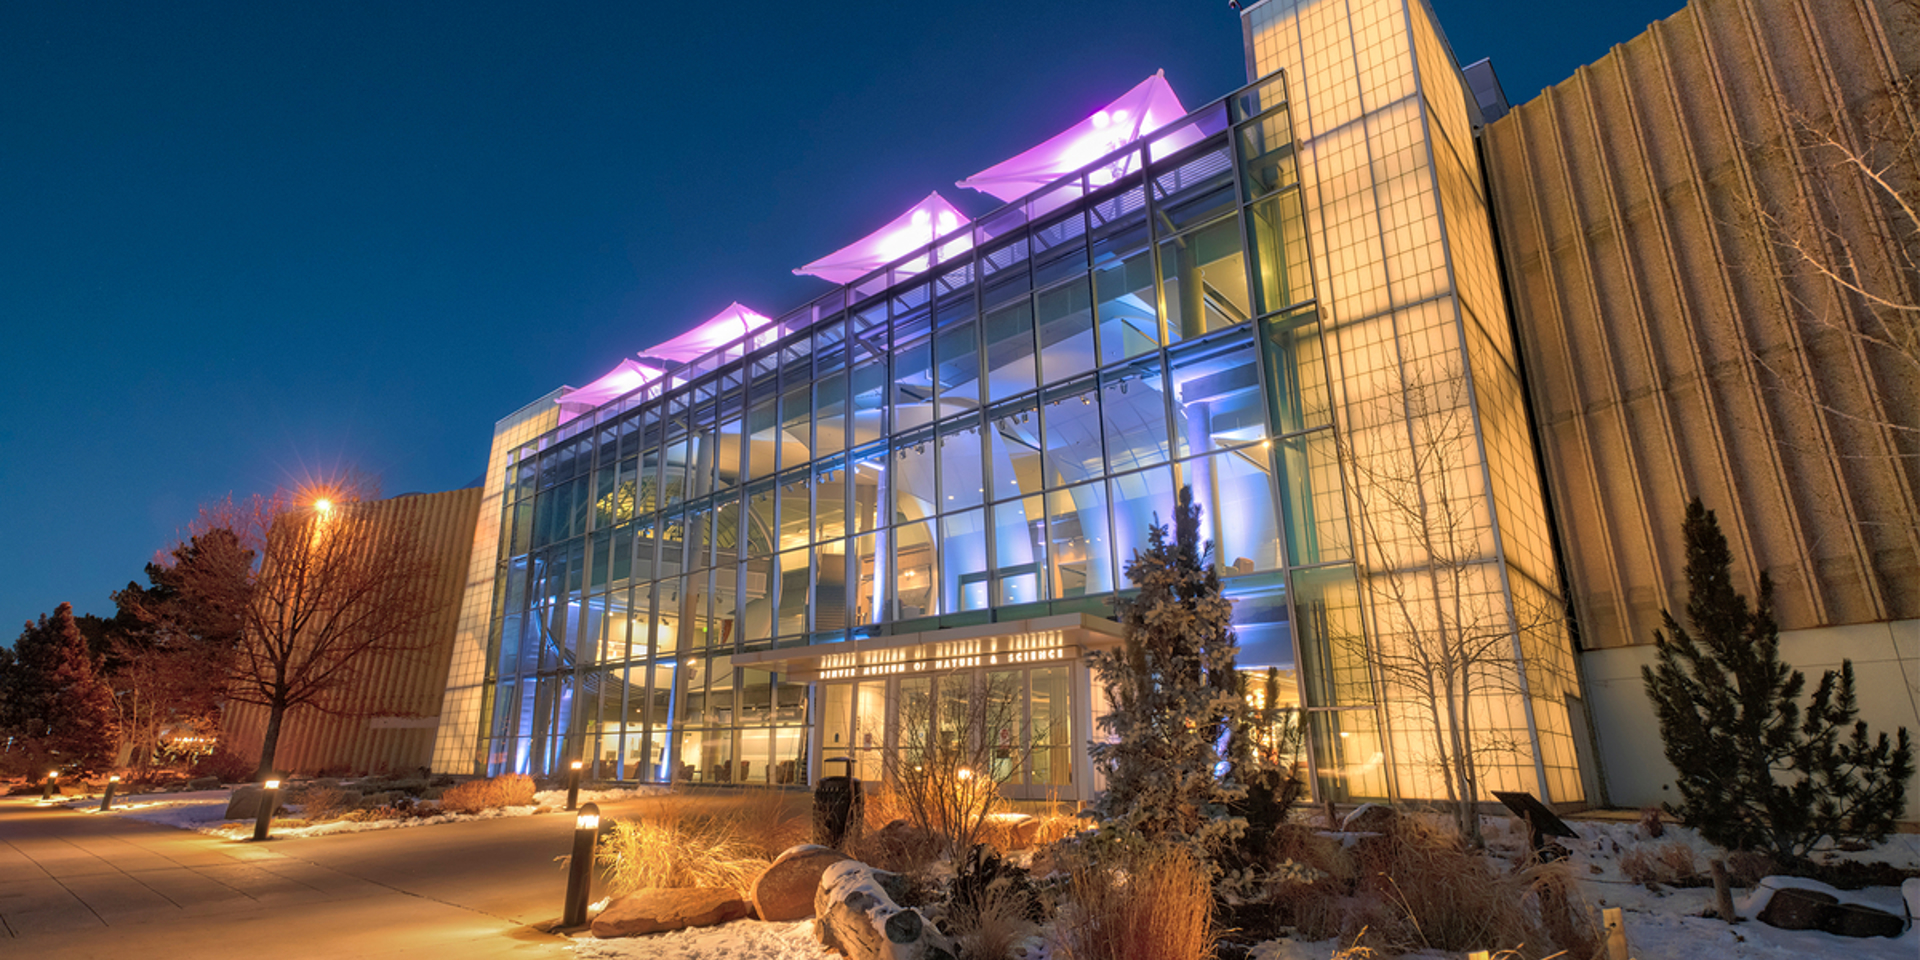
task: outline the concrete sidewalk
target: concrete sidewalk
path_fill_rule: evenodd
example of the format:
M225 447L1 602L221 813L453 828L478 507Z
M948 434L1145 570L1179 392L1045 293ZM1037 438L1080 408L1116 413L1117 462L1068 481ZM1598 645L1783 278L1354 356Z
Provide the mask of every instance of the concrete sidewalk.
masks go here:
M96 816L16 798L0 801L0 954L31 951L35 957L245 957L249 958L459 956L464 960L563 956L566 940L527 927L558 915L565 877L554 860L569 848L572 818L555 814L250 844L113 816Z

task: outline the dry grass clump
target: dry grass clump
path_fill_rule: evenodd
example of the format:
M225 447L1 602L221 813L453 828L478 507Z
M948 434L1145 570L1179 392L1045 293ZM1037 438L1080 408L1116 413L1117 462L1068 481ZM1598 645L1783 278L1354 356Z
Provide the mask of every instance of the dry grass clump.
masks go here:
M750 896L752 883L774 857L795 844L806 842L811 828L804 794L772 789L752 789L729 795L671 793L640 803L637 814L611 822L601 846L600 861L607 866L611 893L618 895L648 887L726 887Z
M336 784L322 782L306 786L293 792L287 801L287 805L299 808L302 819L315 823L337 820L356 808L363 795L358 791L344 789Z
M961 956L973 960L1012 960L1015 951L1038 927L1029 919L1027 900L1009 884L997 884L988 887L980 896L969 901L954 903L948 912L947 919Z
M1403 816L1383 835L1364 838L1349 851L1296 837L1291 851L1325 875L1311 882L1282 881L1270 892L1274 908L1309 939L1337 938L1357 944L1363 931L1370 947L1390 953L1424 949L1452 952L1507 949L1513 957L1546 957L1563 949L1575 956L1590 956L1598 944L1598 930L1590 910L1580 898L1562 864L1539 864L1512 871L1502 862L1470 849L1458 835Z
M488 780L469 781L449 788L440 799L440 809L452 813L473 813L510 806L524 806L533 804L535 785L531 777L520 774L504 774Z
M1619 865L1623 875L1634 882L1651 886L1662 884L1678 886L1695 884L1701 878L1694 851L1684 843L1673 842L1652 847L1642 846L1628 850L1620 857Z
M1121 853L1100 860L1082 859L1071 866L1069 903L1063 907L1053 930L1055 954L1068 960L1201 960L1211 957L1218 937L1213 927L1214 901L1208 871L1191 854L1177 847L1155 847Z

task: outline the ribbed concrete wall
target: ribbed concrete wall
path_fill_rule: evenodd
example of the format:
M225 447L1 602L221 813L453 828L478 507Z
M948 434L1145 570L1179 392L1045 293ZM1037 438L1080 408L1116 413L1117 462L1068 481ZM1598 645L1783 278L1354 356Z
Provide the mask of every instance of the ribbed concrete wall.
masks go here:
M1763 208L1820 240L1831 263L1853 258L1876 289L1907 304L1920 303L1920 278L1913 277L1914 225L1834 168L1837 155L1796 143L1793 119L1868 149L1877 132L1913 138L1915 116L1889 92L1914 76L1920 47L1911 8L1868 0L1699 0L1485 129L1484 148L1512 297L1583 642L1589 648L1651 643L1661 607L1684 603L1682 509L1694 494L1715 510L1736 554L1736 576L1751 595L1760 571L1771 574L1784 629L1909 620L1920 616L1920 433L1914 342L1901 351L1874 347L1833 327L1871 330L1877 316L1771 244L1754 213ZM1920 170L1887 154L1895 187L1920 200ZM1913 335L1915 319L1883 312Z
M431 560L433 575L419 600L432 610L416 637L417 650L375 655L357 670L358 681L339 698L340 716L296 706L284 719L275 765L283 772L358 774L381 772L408 772L430 765L482 491L467 489L353 505L344 522L390 526L394 532L414 537ZM266 707L229 703L223 721L223 746L244 757L258 757L267 715Z

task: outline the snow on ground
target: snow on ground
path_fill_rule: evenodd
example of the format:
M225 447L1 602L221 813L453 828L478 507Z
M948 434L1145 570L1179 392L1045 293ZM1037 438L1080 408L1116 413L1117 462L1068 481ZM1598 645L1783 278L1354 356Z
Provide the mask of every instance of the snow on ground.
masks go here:
M100 812L98 797L67 800L66 807L89 815L126 817L229 839L251 838L256 820L224 820L231 789L224 788L216 790L116 796L112 810ZM470 814L444 813L426 817L368 821L333 821L303 826L275 825L271 831L274 838L301 838L533 815L543 811L559 810L565 806L565 790L536 792L533 805L507 807ZM580 791L580 802L610 803L656 794L665 787L635 787ZM290 805L286 811L297 814L298 808Z
M571 949L583 960L828 960L839 956L821 945L814 935L812 919L789 923L771 923L754 920L741 920L718 927L698 928L634 938L601 940L589 938L577 941Z
M1732 960L1798 960L1802 958L1844 958L1848 960L1911 960L1920 955L1920 925L1898 938L1846 938L1817 932L1781 930L1753 919L1761 904L1748 889L1734 889L1736 913L1746 920L1732 926L1719 919L1699 916L1712 908L1712 888L1649 888L1628 879L1621 870L1621 858L1637 849L1651 853L1678 843L1692 851L1701 874L1721 852L1690 829L1668 823L1661 838L1648 838L1637 822L1573 820L1570 824L1582 838L1563 842L1572 850L1571 868L1590 904L1596 909L1622 907L1630 951L1637 960L1689 960L1710 957ZM1920 834L1896 834L1868 851L1830 854L1826 857L1870 863L1882 861L1899 868L1920 869ZM1899 887L1871 887L1845 893L1844 897L1901 915L1906 912Z

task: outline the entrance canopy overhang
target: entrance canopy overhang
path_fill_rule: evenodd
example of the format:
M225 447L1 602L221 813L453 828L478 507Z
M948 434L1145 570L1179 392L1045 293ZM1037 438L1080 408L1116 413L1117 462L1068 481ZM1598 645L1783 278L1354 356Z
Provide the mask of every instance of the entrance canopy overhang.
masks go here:
M1119 646L1122 637L1119 623L1085 614L1068 614L1038 618L870 638L827 644L734 654L733 665L786 670L794 680L815 681L883 677L900 674L1009 666L1078 659L1087 652Z

